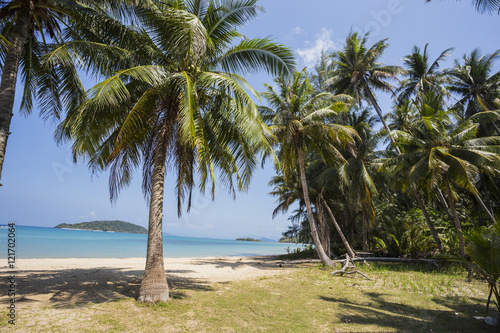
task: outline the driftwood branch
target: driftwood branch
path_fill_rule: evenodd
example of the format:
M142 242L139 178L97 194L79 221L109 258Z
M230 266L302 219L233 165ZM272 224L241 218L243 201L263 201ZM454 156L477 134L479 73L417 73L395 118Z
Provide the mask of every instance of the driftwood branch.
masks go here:
M301 259L299 260L285 261L282 263L287 264L294 264L311 263L321 263L321 260L317 259Z
M331 273L331 275L340 274L341 277L344 274L352 274L357 273L361 275L367 279L370 280L372 279L368 277L368 276L361 272L357 270L347 271L348 268L356 268L356 267L353 262L353 260L348 256L350 255L346 254L346 259L343 261L345 262L343 266L340 270L336 270Z

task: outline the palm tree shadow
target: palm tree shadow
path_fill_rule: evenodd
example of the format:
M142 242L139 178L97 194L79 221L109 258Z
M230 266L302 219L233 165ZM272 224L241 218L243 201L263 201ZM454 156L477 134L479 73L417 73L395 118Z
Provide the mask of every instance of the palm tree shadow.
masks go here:
M335 315L344 323L364 325L368 326L373 325L380 327L395 329L399 332L423 332L427 331L444 332L491 332L485 323L472 318L470 314L474 314L482 306L461 303L460 301L443 297L444 298L435 297L431 301L438 305L445 305L448 309L445 310L432 306L426 309L408 304L404 304L398 303L393 294L386 294L374 292L363 293L369 297L369 301L362 304L356 302L348 299L331 297L319 296L321 300L337 303L341 310ZM474 326L474 331L469 331L464 327L470 327ZM476 298L469 298L474 301L481 301Z
M226 258L216 259L211 258L207 259L201 259L193 260L190 264L199 265L212 265L218 268L225 268L230 267L233 271L243 267L250 267L259 269L264 270L278 270L283 269L284 265L282 261L278 259L278 256L254 256L252 257L237 257L230 259ZM292 267L299 267L298 265Z
M17 303L22 304L38 304L44 307L48 303L55 308L71 308L84 305L111 302L126 298L133 298L137 296L144 271L109 268L78 269L70 269L55 271L25 271L17 278L18 296ZM172 298L176 299L188 297L184 291L193 290L209 291L213 290L207 280L182 277L177 274L191 273L191 270L169 270L167 276Z

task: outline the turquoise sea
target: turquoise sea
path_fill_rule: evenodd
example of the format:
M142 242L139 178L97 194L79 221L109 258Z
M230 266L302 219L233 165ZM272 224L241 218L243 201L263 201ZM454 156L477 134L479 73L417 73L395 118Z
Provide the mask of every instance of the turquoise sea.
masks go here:
M37 227L16 225L16 243L15 250L17 259L28 258L121 258L146 257L147 236L148 235L91 231L58 229L45 227ZM287 248L294 249L302 246L297 244L262 242L252 242L216 239L169 236L164 235L164 256L172 258L186 257L237 256L273 255L287 253ZM0 258L7 258L8 229L0 228Z

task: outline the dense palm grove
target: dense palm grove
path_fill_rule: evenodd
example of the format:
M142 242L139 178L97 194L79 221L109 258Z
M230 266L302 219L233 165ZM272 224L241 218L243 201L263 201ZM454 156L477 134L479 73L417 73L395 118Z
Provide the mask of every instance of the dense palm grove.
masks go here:
M143 190L150 206L147 263L139 297L141 301L168 300L169 294L163 263L162 223L165 174L170 171L175 175L179 214L185 200L189 209L193 187L214 193L216 178L232 192L247 189L253 171L259 164L259 153L274 160L277 174L270 182L278 202L275 214L294 208L291 227L284 235L313 245L324 265L332 266L332 256L347 253L353 258L360 249L392 256L426 257L443 254L466 257L466 239L486 240L485 246L470 249L471 254L499 244L488 243L496 232L484 230L495 224L500 206L500 100L500 73L493 72L500 53L483 54L477 49L457 60L452 68L440 68L452 50L445 50L434 60L429 54L427 45L413 48L400 65L380 63L388 44L384 39L369 46L369 35L349 34L342 50L324 53L313 70L296 72L292 50L269 39L244 37L237 30L255 18L261 9L255 0L227 0L145 1L97 1L19 0L1 3L0 58L3 64L0 91L0 177L7 143L18 71L25 86L21 108L29 113L37 102L43 117L61 119L55 135L59 141L71 142L75 158L85 157L94 172L109 170L111 199L130 182L134 169L143 165ZM275 85L267 85L261 95L266 104L258 107L253 100L257 92L245 80L246 73L262 71L275 76ZM85 71L100 83L85 92L79 73ZM497 1L478 1L478 10L496 10ZM381 97L392 99L392 110L383 110L378 101Z
M311 200L300 193L303 184L292 159L282 158L280 172L271 183L274 187L272 194L278 197L279 205L276 212L285 211L295 203L299 204L292 217L293 224L284 235L309 243L312 218L329 221L318 226L326 251L341 254L352 251L349 247L379 252L395 256L401 255L423 257L439 253L465 256L465 244L461 230L494 224L499 205L500 138L499 133L500 74L492 71L500 52L483 55L477 49L457 60L453 68L439 68L451 50L445 50L435 59L431 58L426 46L422 49L416 47L403 58L403 66L385 65L379 62L387 43L382 40L369 47L366 37L353 33L347 37L343 50L324 54L310 76L296 77L283 87L282 79L276 80L281 90L271 97L267 92L262 95L277 109L291 109L285 105L307 91L309 101L326 94L344 101L342 111L335 102L321 112L322 124L331 128L349 128L355 130L356 145L354 149L341 140L328 140L329 147L318 147L319 138L311 146L304 145L306 165L305 175ZM375 96L375 90L385 91L392 99L392 109L383 116ZM312 105L296 111L301 119L320 120ZM272 119L268 121L272 129L283 120ZM340 228L328 228L329 223L338 224ZM308 213L309 201L314 213ZM325 212L325 204L333 214ZM265 120L269 112L262 112ZM285 145L284 140L280 146L281 151Z

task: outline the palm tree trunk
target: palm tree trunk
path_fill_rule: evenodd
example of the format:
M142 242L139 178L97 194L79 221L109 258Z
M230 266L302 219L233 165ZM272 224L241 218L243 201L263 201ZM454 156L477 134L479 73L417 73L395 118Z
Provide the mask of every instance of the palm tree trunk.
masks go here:
M327 256L331 259L331 251L330 230L328 224L326 220L322 202L321 201L321 194L317 196L316 204L316 208L320 230L319 229L320 240Z
M7 143L13 111L18 70L23 47L27 36L30 18L29 10L21 10L13 28L10 38L11 45L6 56L3 68L0 85L0 181L2 176L2 172Z
M447 191L448 198L450 209L451 207L451 212L453 216L455 226L457 230L459 242L460 249L460 253L462 258L465 259L465 250L464 239L463 235L461 231L461 225L459 220L457 214L454 201L452 194L451 188L449 182L448 176L446 175L445 174L444 179Z
M438 234L429 216L426 208L422 201L420 196L417 190L412 186L412 189L417 201L419 206L423 213L429 228L437 246L439 251L442 252L443 248L442 249L442 244Z
M370 102L375 109L390 139L390 140L394 146L397 153L399 156L401 153L400 148L396 146L390 130L383 117L382 112L382 111L366 82L363 83L363 84L366 95L367 95Z
M474 193L474 196L476 200L480 206L487 215L490 220L491 220L493 224L496 222L494 217L492 213L488 209L483 201L477 193Z
M363 251L367 251L368 249L368 239L367 235L368 219L366 211L364 205L362 204L362 227L363 247Z
M146 263L144 276L140 288L138 300L142 302L154 302L158 301L163 302L167 301L169 297L169 291L164 267L162 229L163 205L165 172L166 154L166 148L164 144L158 143L155 154L155 164L153 169L149 216L148 241Z
M356 256L349 243L345 237L333 214L330 208L326 202L321 194L319 195L322 204L326 209L344 245L345 246L350 258L355 258Z
M448 216L452 221L453 219L453 217L451 213L441 190L441 189L438 188L436 192L439 200L442 206L445 210Z
M305 171L305 162L303 154L302 147L297 143L297 151L301 181L303 193L304 200L306 207L308 215L308 219L310 224L311 233L314 244L320 260L321 260L322 264L333 268L333 263L331 259L327 256L321 244L315 222L312 210L309 196L308 189L307 181Z

